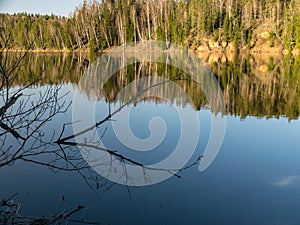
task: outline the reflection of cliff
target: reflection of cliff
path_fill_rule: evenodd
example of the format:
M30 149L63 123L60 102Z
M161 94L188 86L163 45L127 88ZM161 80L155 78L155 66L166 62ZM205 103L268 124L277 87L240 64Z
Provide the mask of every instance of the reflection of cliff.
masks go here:
M181 98L185 92L191 97L193 106L196 110L202 107L206 107L208 102L202 90L208 87L204 86L209 82L203 78L199 85L191 80L183 71L171 66L167 66L162 62L167 59L161 59L162 63L137 62L131 65L119 71L115 71L110 79L99 80L99 78L93 76L81 79L84 72L87 68L88 62L83 56L77 55L64 55L60 54L54 55L39 55L31 54L26 57L26 62L20 67L22 76L18 77L18 83L15 85L24 85L39 76L39 70L47 65L46 71L43 74L43 78L38 85L50 84L71 83L78 86L80 91L92 99L100 99L104 98L108 101L114 101L118 95L128 84L133 83L130 87L131 96L137 94L137 90L141 90L150 86L157 81L158 77L163 77L169 79L184 78L174 81L182 88L179 92L175 85L168 86L162 85L158 88L154 89L151 95L145 97L143 101L153 101L158 103L166 100L152 96L169 96L168 101L177 104L185 106L188 102L188 98ZM300 56L295 58L287 56L284 58L273 58L260 56L252 57L235 57L230 58L222 57L205 58L204 61L211 67L219 82L224 96L226 110L226 114L236 115L245 118L246 116L267 117L267 118L284 116L290 119L298 118L300 114ZM135 82L142 78L149 78L140 83ZM7 60L12 60L15 58L12 54ZM115 67L118 62L116 61L111 63ZM131 97L127 95L127 100ZM135 83L139 85L135 87Z
M225 60L221 61L221 59L211 64L213 70L221 86L223 92L227 114L235 115L245 119L246 116L265 117L270 118L284 116L290 119L298 118L300 113L300 91L298 86L300 79L300 70L299 66L300 58L296 58L287 57L283 59L279 58L256 58L246 57L244 58L233 58L232 61ZM172 87L164 88L164 86L156 90L155 96L172 96L168 101L178 103L184 106L187 104L186 99L181 99L186 91L191 98L196 110L207 105L207 100L202 90L202 86L190 80L186 74L180 70L162 63L136 63L125 68L114 74L105 84L103 88L91 88L89 84L95 84L95 80L83 79L79 85L79 89L87 94L89 98L97 99L102 98L113 102L121 90L129 84L143 77L148 77L150 81L144 83L143 90L152 85L156 78L160 76L169 79L180 77L187 78L184 80L176 81L176 83L182 87L182 92L175 91ZM160 101L158 99L154 99L149 96L148 100ZM134 89L129 93L138 94ZM138 91L138 86L134 88ZM99 87L104 84L98 84ZM132 97L128 96L127 100ZM93 79L93 77L88 78Z
M223 90L227 113L240 116L243 118L249 115L259 117L268 117L266 118L284 116L290 119L295 119L299 117L300 113L300 91L299 87L300 77L300 58L299 56L295 58L288 56L284 58L275 58L260 56L253 58L249 56L244 58L238 58L236 57L231 61L216 62L212 64L213 70L218 76Z

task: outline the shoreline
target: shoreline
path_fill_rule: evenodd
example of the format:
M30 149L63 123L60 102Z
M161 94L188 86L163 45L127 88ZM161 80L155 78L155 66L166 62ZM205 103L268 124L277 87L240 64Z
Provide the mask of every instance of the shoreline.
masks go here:
M22 49L4 49L0 52L9 53L26 53L24 52L33 53L89 53L91 52L85 49L76 50L64 49L28 49L30 50Z
M192 49L188 49L194 52L195 54L200 55L204 54L206 55L208 54L221 55L219 56L226 55L236 54L241 55L276 55L281 56L288 55L290 54L295 56L300 55L300 50L296 49L295 49L291 51L286 50L281 47L277 47L273 49L272 48L268 49L258 48L247 50L241 50L240 52L236 53L236 51L225 49L212 49L210 50L206 49L202 49L201 46L200 47ZM68 49L31 49L27 50L23 49L3 49L2 48L1 53L23 53L27 52L32 53L83 53L87 54L94 53L98 53L105 52L114 51L115 48L119 48L117 47L119 46L108 49L107 49L100 51L92 52L87 49L78 49L74 50ZM150 48L149 51L151 51ZM161 50L164 51L166 50Z

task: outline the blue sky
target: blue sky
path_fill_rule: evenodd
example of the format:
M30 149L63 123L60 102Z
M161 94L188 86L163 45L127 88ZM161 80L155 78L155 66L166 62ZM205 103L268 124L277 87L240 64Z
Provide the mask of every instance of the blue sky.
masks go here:
M30 13L49 14L53 13L57 15L68 16L70 12L73 12L75 8L83 3L83 0L52 0L48 1L38 0L0 0L0 12L3 13L9 13L26 12Z

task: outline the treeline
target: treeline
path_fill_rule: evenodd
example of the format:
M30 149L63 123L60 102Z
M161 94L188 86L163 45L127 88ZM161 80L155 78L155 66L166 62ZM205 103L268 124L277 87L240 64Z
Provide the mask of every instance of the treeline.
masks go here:
M33 15L24 13L11 15L5 14L0 15L1 45L9 48L74 50L79 49L88 49L92 51L97 51L127 43L148 40L160 40L180 44L191 48L201 45L202 39L207 37L225 45L231 42L237 50L246 45L250 50L253 32L256 28L263 26L269 34L270 46L283 46L286 50L300 49L300 0L294 0L166 0L105 0L90 2L86 1L74 11L73 15L69 17ZM8 45L5 40L10 40Z

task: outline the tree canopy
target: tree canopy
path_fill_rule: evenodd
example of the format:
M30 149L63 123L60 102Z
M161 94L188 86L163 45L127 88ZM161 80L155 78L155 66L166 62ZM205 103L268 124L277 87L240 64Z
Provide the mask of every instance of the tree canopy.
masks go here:
M251 47L253 30L262 26L269 32L270 46L283 46L286 50L300 49L300 0L267 0L263 1L253 0L162 0L105 0L101 2L94 1L90 2L86 1L74 11L73 15L67 18L53 15L44 15L21 13L12 15L0 14L0 31L3 41L12 37L13 41L9 47L16 48L52 49L65 50L88 49L92 52L131 42L150 40L161 40L183 45L191 48L200 45L203 37L213 38L215 42L232 43L236 49L246 46ZM29 45L33 41L35 45Z

